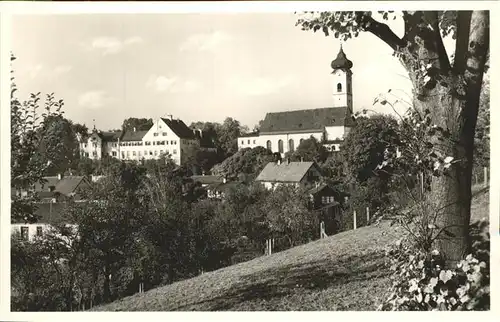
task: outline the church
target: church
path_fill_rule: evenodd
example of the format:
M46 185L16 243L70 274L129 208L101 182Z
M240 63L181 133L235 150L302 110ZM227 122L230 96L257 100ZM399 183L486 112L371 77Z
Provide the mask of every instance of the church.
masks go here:
M350 129L354 125L352 101L352 69L353 64L346 56L341 45L338 55L331 63L331 78L333 99L331 107L267 113L258 133L245 134L238 138L238 149L249 148L260 146L267 148L274 153L279 152L283 157L286 152L293 152L303 140L314 137L326 147L329 152L339 151L341 142Z

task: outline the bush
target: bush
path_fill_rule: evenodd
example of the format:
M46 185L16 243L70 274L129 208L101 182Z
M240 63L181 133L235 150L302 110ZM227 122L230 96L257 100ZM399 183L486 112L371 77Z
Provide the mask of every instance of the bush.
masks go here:
M436 249L429 253L413 246L407 241L399 241L388 250L386 254L390 259L390 269L394 272L392 285L389 296L379 308L379 310L390 310L397 311L408 310L412 311L443 310L451 311L468 310L490 310L490 292L489 235L487 231L488 223L483 221L471 226L471 235L473 239L472 253L468 255L451 269L447 269L444 260Z

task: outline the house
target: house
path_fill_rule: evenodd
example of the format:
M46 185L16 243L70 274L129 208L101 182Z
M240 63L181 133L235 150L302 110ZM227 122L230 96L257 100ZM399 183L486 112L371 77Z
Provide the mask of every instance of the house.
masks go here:
M211 199L222 199L227 191L238 184L240 182L232 181L228 181L225 177L217 175L194 175L190 177L194 182L200 184L202 188L204 188L206 192L206 196Z
M30 189L37 193L41 200L41 202L60 202L69 199L77 201L81 200L81 190L90 187L89 181L83 176L65 176L60 174L57 176L51 176L43 177L44 181L43 183L37 183ZM20 197L23 197L27 195L27 190L22 191L13 191L13 193Z
M339 193L328 184L322 183L317 185L309 190L308 192L311 202L311 209L316 212L320 221L324 223L325 232L328 236L339 232L342 219L342 207L340 201L342 197Z
M345 136L354 124L352 100L352 63L346 56L341 47L337 57L331 63L332 70L331 74L333 102L331 107L267 113L258 133L256 132L243 135L238 138L238 149L249 148L260 146L267 148L274 153L279 152L283 157L286 152L293 152L300 144L304 140L314 137L326 147L328 151L338 151Z
M11 223L11 235L19 234L20 239L31 241L35 241L37 237L41 237L53 228L55 224L66 223L70 226L76 227L77 226L70 223L65 215L66 213L67 202L43 202L37 204L37 208L35 212L39 219L36 223L31 224L23 222L15 222Z
M37 193L41 201L37 203L35 213L39 218L38 223L30 224L20 221L11 223L11 234L20 234L20 237L26 240L32 240L37 236L42 236L56 223L64 221L65 208L69 200L80 202L84 201L81 194L82 190L91 186L89 182L84 176L65 176L60 175L54 176L44 177L45 183L36 183L32 189ZM13 192L21 196L26 195L27 191Z
M236 186L241 183L237 181L227 181L224 177L223 182L217 183L213 183L207 186L207 197L211 199L224 199L225 196L228 191Z
M152 159L158 159L163 155L170 155L176 164L180 165L184 163L187 156L185 153L188 148L194 146L200 147L200 141L203 136L200 130L190 129L182 120L174 119L171 115L170 118L160 118L154 122L153 126L148 131L139 131L135 129L125 131L113 132L105 132L99 131L94 128L93 131L86 140L79 136L81 155L93 159L100 159L104 157L112 157L122 160L133 160L138 161ZM203 141L203 149L211 149L209 142Z
M255 180L263 184L266 189L274 189L278 186L283 184L292 185L296 187L303 186L313 185L321 180L321 173L319 168L315 162L291 162L288 160L284 162L281 161L268 163L260 173Z

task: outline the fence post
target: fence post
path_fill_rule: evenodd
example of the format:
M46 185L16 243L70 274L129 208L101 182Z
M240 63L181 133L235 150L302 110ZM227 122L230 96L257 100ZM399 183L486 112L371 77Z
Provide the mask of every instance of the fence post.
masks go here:
M420 174L421 188L421 193L423 199L424 193L424 174L422 171Z
M484 167L484 186L488 186L488 168L486 167Z
M354 209L353 214L353 226L354 228L353 227L354 230L357 229L357 219L356 212Z
M369 225L370 217L369 207L366 207L366 212L367 222L367 226Z

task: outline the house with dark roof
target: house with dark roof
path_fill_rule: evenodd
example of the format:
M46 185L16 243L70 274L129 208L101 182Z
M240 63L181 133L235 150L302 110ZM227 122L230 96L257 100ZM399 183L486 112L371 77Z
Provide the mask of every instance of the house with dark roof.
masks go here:
M352 101L352 63L346 56L341 46L338 56L331 62L331 75L333 100L331 107L279 111L267 113L261 125L259 133L246 134L238 138L238 149L253 148L259 146L265 147L274 153L279 152L282 156L287 152L293 152L300 144L304 140L314 137L330 151L338 151L345 135L354 124Z
M202 133L195 129L191 129L181 120L175 119L171 116L168 118L160 118L154 122L150 129L146 131L141 131L134 129L125 131L109 132L105 132L99 131L94 128L92 132L86 140L79 138L81 155L93 159L100 159L106 157L113 157L120 160L137 161L152 159L158 159L163 156L168 155L179 165L186 161L186 152L190 147L195 146L202 147L207 149L211 148L210 143L203 139Z
M315 162L291 162L288 160L284 162L279 161L277 162L271 162L267 164L254 181L262 183L267 189L274 189L280 185L292 185L296 187L305 186L313 186L318 182L319 182L322 176L319 168Z
M11 222L11 234L19 234L22 239L29 240L33 240L37 237L40 237L53 227L54 224L61 223L72 225L65 210L69 201L84 202L81 194L82 190L90 187L90 183L84 176L63 176L54 176L44 177L44 182L35 184L33 188L40 198L40 202L36 204L35 214L38 218L37 223L31 224L21 221ZM22 197L25 192L21 191L17 193Z

